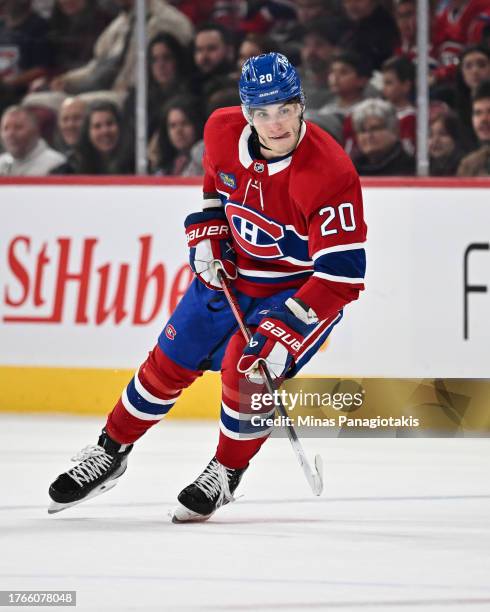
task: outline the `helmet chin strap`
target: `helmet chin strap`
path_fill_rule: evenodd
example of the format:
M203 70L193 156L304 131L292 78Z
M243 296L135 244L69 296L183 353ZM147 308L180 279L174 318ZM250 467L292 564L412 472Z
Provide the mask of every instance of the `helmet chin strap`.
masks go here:
M298 145L301 136L301 132L303 121L303 114L302 112L300 116L300 120L299 127L297 137L294 147L291 151L295 150Z
M271 149L264 144L261 140L257 131L255 127L252 125L251 127L256 137L257 141L260 146L260 148L263 148L267 150L272 151L272 149Z

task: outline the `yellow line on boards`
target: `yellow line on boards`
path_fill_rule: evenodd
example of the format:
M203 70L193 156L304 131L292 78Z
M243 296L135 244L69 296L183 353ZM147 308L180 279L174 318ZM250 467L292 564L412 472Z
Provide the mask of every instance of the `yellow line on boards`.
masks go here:
M0 412L22 412L37 413L56 412L70 414L105 415L112 409L126 385L134 374L134 370L97 369L85 368L23 367L0 366ZM174 408L170 412L167 418L190 419L219 419L220 407L220 379L218 373L207 372L189 388L185 390Z

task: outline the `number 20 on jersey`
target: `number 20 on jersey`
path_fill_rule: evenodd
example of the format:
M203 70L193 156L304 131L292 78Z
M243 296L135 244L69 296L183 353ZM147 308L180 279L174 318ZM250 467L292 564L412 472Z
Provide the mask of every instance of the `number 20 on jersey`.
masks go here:
M329 228L338 216L341 227L345 232L353 232L356 228L356 222L355 222L353 206L351 202L344 202L337 207L329 206L323 207L319 212L320 216L327 216L321 225L321 235L325 236L337 234L339 230L333 227Z

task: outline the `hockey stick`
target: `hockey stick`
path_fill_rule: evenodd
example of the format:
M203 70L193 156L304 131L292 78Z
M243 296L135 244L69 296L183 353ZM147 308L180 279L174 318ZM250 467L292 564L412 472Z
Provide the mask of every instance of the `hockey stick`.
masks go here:
M284 418L283 422L287 423L285 427L291 444L299 463L314 494L318 496L322 493L323 487L323 464L321 456L317 454L314 459L315 471L310 465L300 441L294 428L289 422L287 411L278 395L276 401L276 408L280 416ZM248 343L252 335L246 324L238 302L233 292L229 281L222 267L217 265L216 268L217 274L227 301L233 313L244 338ZM259 367L267 390L270 395L275 397L273 380L265 363L260 360Z

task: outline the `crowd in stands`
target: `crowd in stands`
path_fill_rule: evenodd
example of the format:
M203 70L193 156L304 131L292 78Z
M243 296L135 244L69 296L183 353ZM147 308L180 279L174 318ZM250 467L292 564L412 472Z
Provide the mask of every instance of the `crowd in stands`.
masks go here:
M344 147L362 176L408 176L416 174L416 0L174 0L147 0L148 157L150 174L169 176L197 176L202 175L203 127L208 116L218 107L240 105L237 84L243 62L250 56L273 51L284 52L299 70L306 96L305 118L321 126ZM0 175L95 174L135 174L134 152L136 91L135 86L136 50L134 0L0 0ZM430 112L429 138L430 174L434 176L490 176L490 0L431 0L429 76Z

